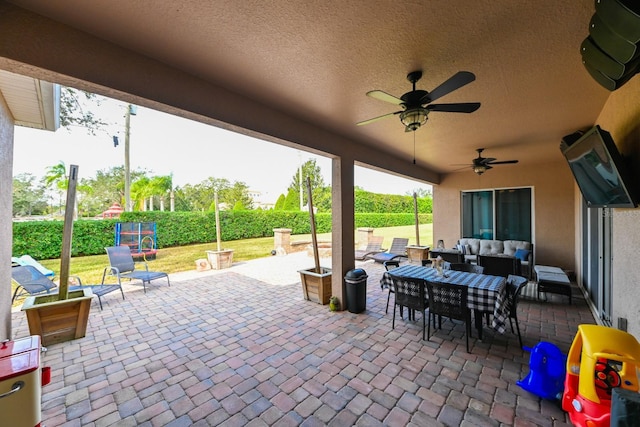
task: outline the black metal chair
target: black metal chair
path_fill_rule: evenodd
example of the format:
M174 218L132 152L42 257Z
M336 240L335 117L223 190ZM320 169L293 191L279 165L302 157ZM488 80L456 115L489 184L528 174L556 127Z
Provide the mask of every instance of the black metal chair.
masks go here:
M483 274L484 270L484 267L482 266L477 265L468 263L451 263L450 262L449 267L450 270L467 272L479 274Z
M457 320L461 320L465 323L466 337L466 349L469 353L469 338L471 334L471 311L467 306L468 287L464 286L438 282L426 281L428 296L428 302L429 314L432 316L435 329L435 316L438 315L439 325L441 329L441 320L442 316ZM430 337L430 331L431 323L428 324L428 340Z
M508 315L512 333L514 332L512 320L515 321L520 346L522 349L523 344L517 316L517 308L521 292L528 282L527 278L515 275L509 275L507 279L507 299Z
M464 256L461 252L457 251L449 250L439 250L435 249L435 250L430 251L430 257L435 258L439 257L445 261L452 263L464 263L465 261Z
M521 275L521 260L515 257L507 256L478 255L477 264L485 268L483 274L507 277L510 275Z
M396 306L400 307L402 317L402 308L406 307L410 313L417 311L422 312L423 320L423 340L425 339L426 313L428 306L426 295L426 284L424 279L420 279L400 276L392 276L394 291L394 309L392 325L393 330L395 326Z
M389 261L384 261L383 264L387 272L391 269L399 267L400 261L396 260L387 260ZM386 305L385 314L388 314L388 306L390 299L390 295L395 292L394 291L392 287L388 287L389 291ZM402 312L401 310L401 314L402 316ZM381 287L382 289L382 284Z

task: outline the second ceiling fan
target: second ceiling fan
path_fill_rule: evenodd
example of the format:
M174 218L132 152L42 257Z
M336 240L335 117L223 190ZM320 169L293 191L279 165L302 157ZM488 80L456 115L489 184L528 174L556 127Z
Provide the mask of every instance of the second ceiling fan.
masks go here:
M478 152L478 157L473 159L473 164L469 165L476 174L481 175L489 169L491 169L493 165L506 164L511 164L518 163L518 160L496 161L496 158L485 158L481 155L485 148L479 148L475 150Z
M430 111L445 112L470 113L476 111L480 106L480 102L466 103L432 104L430 103L456 90L475 80L475 75L467 71L460 71L441 84L430 92L416 89L416 83L422 76L422 71L415 71L407 74L407 80L413 84L413 90L404 94L399 98L380 90L374 90L367 92L367 96L401 106L403 109L357 123L357 125L365 125L393 115L400 115L400 119L404 126L406 132L415 131L427 121L427 117Z

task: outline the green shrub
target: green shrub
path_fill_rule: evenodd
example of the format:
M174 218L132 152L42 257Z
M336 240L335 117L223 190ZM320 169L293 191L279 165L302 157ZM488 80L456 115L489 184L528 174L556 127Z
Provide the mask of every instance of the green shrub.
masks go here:
M119 220L79 220L74 223L72 252L72 256L104 254L104 248L115 243L115 222L156 222L158 248L163 248L216 241L215 212L168 212L152 211L150 212L124 212ZM219 212L221 224L221 239L224 241L273 236L273 228L290 228L293 234L307 234L311 232L309 213L300 211L250 210L234 210ZM63 226L63 221L34 221L30 222L13 222L13 257L28 254L37 259L48 259L59 258L61 249ZM401 213L355 213L355 227L380 228L415 224L415 214ZM331 213L319 213L315 215L317 233L329 233L332 228ZM419 223L424 224L432 222L432 214L419 214Z

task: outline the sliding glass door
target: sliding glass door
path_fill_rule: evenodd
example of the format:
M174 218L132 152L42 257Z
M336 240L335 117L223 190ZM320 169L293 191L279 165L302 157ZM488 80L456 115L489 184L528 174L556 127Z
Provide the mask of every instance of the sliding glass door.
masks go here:
M503 240L522 240L532 242L532 188L514 188L512 189L504 189L462 192L462 237Z

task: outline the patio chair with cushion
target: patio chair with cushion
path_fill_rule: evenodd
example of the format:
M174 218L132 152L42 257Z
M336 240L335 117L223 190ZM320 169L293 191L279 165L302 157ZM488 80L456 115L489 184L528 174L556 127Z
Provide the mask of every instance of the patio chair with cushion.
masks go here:
M17 297L25 294L36 295L45 293L50 294L56 294L58 291L57 285L46 276L33 266L17 266L12 268L12 278L18 285L12 299L12 303ZM69 291L73 291L83 289L90 289L94 295L98 296L99 303L101 311L103 308L101 297L116 290L120 290L124 300L124 294L120 285L83 285L81 279L77 276L69 276L78 284L73 286L69 286ZM18 291L22 288L22 292Z
M406 246L408 245L409 239L407 238L393 238L391 248L386 252L381 252L376 254L372 254L365 257L367 259L373 259L376 263L381 263L403 257L406 258Z
M105 248L110 262L110 266L106 267L103 272L102 283L104 284L107 275L116 276L118 284L121 286L121 279L141 280L143 285L143 289L146 294L146 284L156 279L163 278L167 278L167 283L170 287L170 281L167 273L163 272L149 271L147 263L143 261L137 261L138 264L143 263L145 270L137 270L135 261L128 246L114 246Z
M364 249L359 250L355 250L355 260L364 260L367 255L379 253L384 252L381 247L383 242L384 236L371 236L369 241Z
M402 308L407 307L410 316L417 311L421 311L423 318L423 333L422 339L425 340L426 312L428 305L426 295L426 291L425 280L415 278L392 275L394 291L394 310L392 324L392 329L395 328L396 307L399 306L402 314Z
M430 316L433 316L434 329L435 327L435 316L438 315L439 325L441 329L441 321L442 315L451 319L460 320L465 323L466 337L466 348L469 353L469 337L471 334L471 311L467 305L468 287L454 284L426 281L428 296L428 305ZM430 329L431 323L429 323L428 330L427 339L430 339Z
M461 252L453 250L441 250L435 249L430 252L430 258L437 258L439 257L444 260L451 263L464 263L465 261L464 256Z

